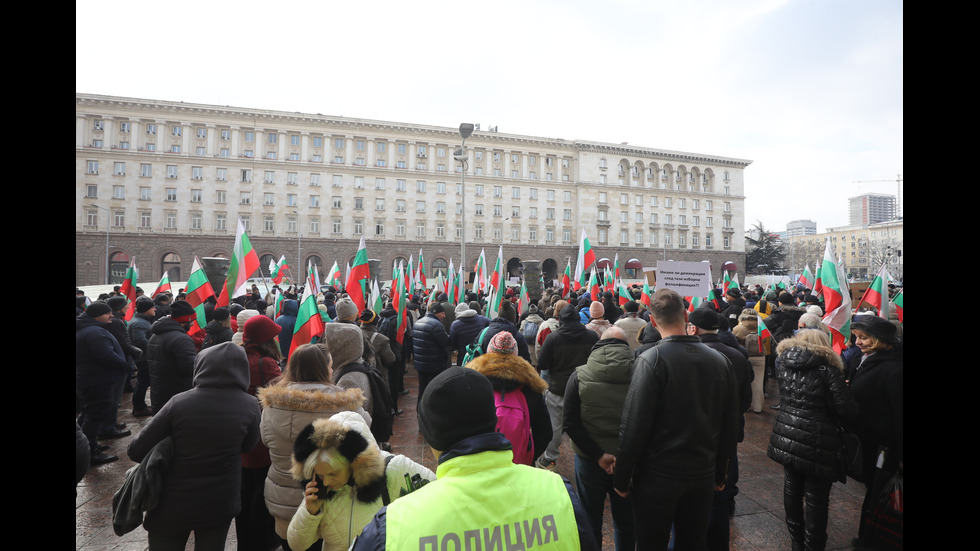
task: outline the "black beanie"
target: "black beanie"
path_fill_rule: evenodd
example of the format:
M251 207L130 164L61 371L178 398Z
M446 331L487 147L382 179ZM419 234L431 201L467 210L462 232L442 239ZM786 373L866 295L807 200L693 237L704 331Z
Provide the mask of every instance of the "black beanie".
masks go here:
M147 297L143 296L138 298L136 302L135 308L137 313L144 313L151 309L155 307L155 303Z
M101 316L108 313L112 312L111 308L104 302L100 301L93 302L86 308L85 313L89 316L93 318Z
M439 374L428 384L421 398L419 406L419 429L428 444L439 451L446 451L463 439L480 434L495 432L497 419L492 383L482 374L470 368L450 367Z
M115 296L106 300L106 304L114 311L117 311L125 308L128 303L127 297L123 296Z

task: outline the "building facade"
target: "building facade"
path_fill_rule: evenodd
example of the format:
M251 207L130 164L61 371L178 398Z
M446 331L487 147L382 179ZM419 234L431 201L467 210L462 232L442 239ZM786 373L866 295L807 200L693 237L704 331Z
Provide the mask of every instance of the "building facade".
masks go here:
M815 235L817 232L817 223L811 220L795 220L788 223L784 238L785 239L792 237L807 235Z
M869 193L855 197L849 198L849 226L864 226L894 220L897 216L896 197L892 195L873 193Z
M460 240L465 228L466 254L464 269L471 270L483 248L492 260L500 245L514 275L522 260L538 260L547 281L560 275L569 259L574 265L581 231L585 229L598 257L634 258L651 267L660 259L708 261L720 272L721 263L744 261L744 170L752 161L632 146L478 131L466 140L465 164L454 161L453 153L462 140L455 128L243 108L81 94L76 94L76 281L79 286L117 281L135 257L142 284L156 281L167 270L172 281L185 281L194 257L230 257L237 223L241 219L264 267L284 253L290 266L305 266L310 259L326 271L335 260L342 267L353 258L360 236L366 236L369 257L379 260L378 278L389 278L392 264L423 252L430 277L459 263Z
M893 278L902 281L904 274L903 220L898 220L861 226L847 226L830 228L825 232L820 234L792 237L789 241L789 251L787 255L793 273L801 273L804 266L808 264L813 270L817 262L821 262L825 252L827 240L830 240L833 252L844 261L845 270L854 280L867 280L873 277L884 264Z

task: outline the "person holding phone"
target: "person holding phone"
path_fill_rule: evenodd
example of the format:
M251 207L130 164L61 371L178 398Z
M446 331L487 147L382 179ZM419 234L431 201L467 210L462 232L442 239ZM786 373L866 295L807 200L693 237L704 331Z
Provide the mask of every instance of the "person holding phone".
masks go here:
M303 500L290 521L287 532L288 546L293 549L306 549L318 539L322 539L322 551L347 550L364 527L384 505L421 487L436 478L432 471L403 455L393 455L381 450L362 416L354 412L341 412L327 419L317 419L299 433L293 448L291 473L295 479L307 481Z

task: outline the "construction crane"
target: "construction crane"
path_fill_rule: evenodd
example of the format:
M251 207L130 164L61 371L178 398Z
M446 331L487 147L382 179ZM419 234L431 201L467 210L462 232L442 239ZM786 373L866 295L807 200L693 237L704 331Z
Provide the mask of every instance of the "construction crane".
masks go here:
M895 182L897 187L897 217L900 218L902 217L902 194L901 192L903 180L900 174L897 174L897 178L893 180L872 180L856 181L852 181L852 183L866 183L889 182Z

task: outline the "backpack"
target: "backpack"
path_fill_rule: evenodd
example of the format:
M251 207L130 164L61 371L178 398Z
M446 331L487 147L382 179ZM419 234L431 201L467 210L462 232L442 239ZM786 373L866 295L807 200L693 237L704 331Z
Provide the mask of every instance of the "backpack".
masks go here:
M531 434L530 416L526 399L522 390L524 385L520 385L511 391L494 390L494 395L497 419L496 431L505 435L511 443L513 448L513 460L514 464L532 465L534 457L534 445Z
M526 319L523 323L523 326L521 330L526 342L533 343L537 335L539 328L539 324Z
M341 368L337 376L337 381L349 372L357 372L364 373L369 381L372 399L372 409L370 413L372 420L370 429L379 445L389 440L393 433L393 424L395 415L394 404L388 386L377 369L355 362Z
M483 329L474 343L467 345L465 355L460 364L460 368L464 366L469 362L483 354L482 345L483 338L486 332L489 328L489 326Z

